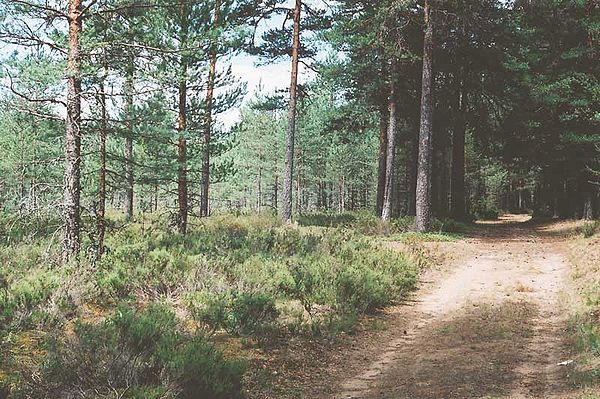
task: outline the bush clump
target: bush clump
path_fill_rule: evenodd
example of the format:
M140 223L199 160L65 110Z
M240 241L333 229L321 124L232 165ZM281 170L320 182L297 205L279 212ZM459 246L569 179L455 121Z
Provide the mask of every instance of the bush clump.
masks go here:
M170 231L163 219L147 220L142 217L107 233L103 258L98 262L84 255L93 252L83 248L79 264L61 264L58 248L50 237L41 237L31 244L28 233L22 241L0 248L0 260L4 265L0 275L0 376L7 376L30 397L63 397L75 392L98 392L95 397L106 397L113 388L126 398L235 397L242 367L223 359L209 342L216 334L249 337L259 342L288 331L294 334L334 334L340 331L350 331L360 316L400 299L415 283L419 267L425 262L416 242L405 252L386 249L383 244L353 228L285 226L276 217L223 215L194 221L187 236ZM43 346L37 338L26 343L27 350L37 354L50 353L43 367L33 372L28 371L39 366L39 356L26 360L18 354L19 338L35 330L42 336L56 336ZM331 222L321 217L320 223L341 226L352 221L370 234L379 234L380 222L372 216L357 214ZM205 335L183 331L172 312L184 319L181 324L192 330L200 329ZM29 375L43 375L43 384L26 384ZM144 312L116 305L125 301ZM52 333L58 329L68 331L64 339ZM170 311L155 303L170 303L176 308ZM193 393L192 386L204 390L202 394Z
M101 323L77 321L65 338L56 333L49 341L47 358L41 370L41 381L26 385L26 394L35 397L68 397L79 396L99 398L119 397L134 398L234 399L241 397L241 380L244 370L243 364L238 361L225 359L221 353L200 334L188 334L179 329L174 313L167 306L155 304L142 311L137 311L127 306L119 306L113 314Z
M587 223L578 228L578 232L586 238L589 238L593 236L597 233L600 228L600 222L596 220L596 222Z
M223 329L231 334L240 336L265 333L273 326L279 315L274 299L269 295L262 293L236 293L231 295L223 294L214 296L205 300L205 303L198 305L192 302L192 311L194 318L205 324L211 328L213 332L219 329Z

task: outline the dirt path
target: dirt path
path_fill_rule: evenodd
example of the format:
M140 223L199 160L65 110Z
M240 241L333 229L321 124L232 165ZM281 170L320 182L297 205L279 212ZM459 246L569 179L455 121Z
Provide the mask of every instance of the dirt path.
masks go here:
M563 226L556 224L543 225L521 224L513 217L494 225L482 225L474 230L471 238L463 242L441 244L441 250L451 255L447 269L430 272L423 286L415 295L409 306L399 306L393 312L386 332L368 347L359 347L345 356L346 376L330 388L333 394L322 396L334 399L359 398L363 399L522 398L576 398L567 381L568 368L558 364L569 359L565 339L566 313L561 308L563 294L568 290L568 267L564 259L565 245Z

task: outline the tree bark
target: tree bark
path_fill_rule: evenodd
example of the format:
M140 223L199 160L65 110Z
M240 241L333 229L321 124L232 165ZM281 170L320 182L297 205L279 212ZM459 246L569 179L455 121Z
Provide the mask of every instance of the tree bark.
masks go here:
M186 234L187 230L188 206L187 167L187 142L186 138L187 120L187 57L182 55L180 61L180 69L178 93L178 126L179 138L177 147L178 153L178 229L181 234ZM185 50L187 43L188 30L187 9L185 0L180 3L181 11L181 22L180 43L181 49Z
M408 185L407 202L406 207L408 216L416 216L416 196L417 174L418 150L419 150L418 135L418 130L411 125L411 138L408 145L409 151L407 158L407 163L406 167L407 173Z
M422 93L421 104L421 120L419 138L418 173L416 192L416 229L420 232L425 232L430 231L432 218L431 205L432 151L432 143L433 93L433 21L430 4L428 0L426 0L424 14L425 29L423 61Z
M275 212L279 211L278 210L278 193L279 179L277 175L275 175L274 179L273 190L272 207Z
M451 177L451 214L454 219L464 221L467 219L467 211L465 181L466 167L465 160L466 128L467 130L466 105L467 98L466 87L466 81L467 70L465 65L458 65L456 73L455 114L454 125L452 135L452 154ZM465 49L469 47L469 40L467 32L467 26L464 21L460 21L459 36L459 46Z
M464 89L464 83L461 76L458 87L456 113L452 139L452 162L451 193L452 217L457 220L465 220L466 216L465 185L465 146L466 124Z
M392 210L392 204L394 189L394 167L395 145L397 126L397 105L394 85L391 83L389 99L389 106L388 113L389 121L387 133L387 142L386 161L385 174L384 197L381 218L383 221L387 221L391 220Z
M294 159L294 140L296 120L297 96L298 67L299 63L300 33L300 23L302 0L296 0L294 12L294 32L292 54L292 66L290 92L290 96L288 110L288 125L286 133L286 142L285 165L284 177L283 200L283 210L282 217L285 222L291 222L292 218L292 202Z
M260 164L257 168L256 183L256 188L257 192L256 197L256 209L257 213L261 213L262 201L262 167Z
M385 195L386 179L387 154L388 140L388 111L383 105L380 110L379 139L378 168L378 181L376 203L376 208L375 212L378 217L382 216L383 207Z
M214 93L214 89L216 76L217 52L216 43L213 42L209 57L209 72L207 84L207 91L205 103L205 121L203 141L202 173L200 215L205 218L209 213L209 197L210 175L210 149L212 125L212 116ZM216 0L215 3L213 25L214 29L218 29L220 21L220 14L221 0Z
M99 142L99 169L98 182L99 186L98 191L97 226L97 248L96 259L100 260L104 251L104 241L106 226L105 222L106 200L106 144L108 132L106 98L104 80L102 80L100 84L100 93L99 97L101 117L100 123Z
M345 178L343 175L339 180L339 200L338 213L344 213L346 208L345 193L346 188L345 187Z
M62 257L65 262L77 257L81 246L80 227L80 211L81 145L81 70L80 37L82 30L82 7L81 0L69 0L68 13L69 35L69 44L67 62L67 109L65 143L64 205L64 226L63 249Z
M135 125L133 118L134 75L134 58L131 57L127 66L125 85L125 113L127 120L126 125L127 127L125 141L125 174L126 180L125 207L125 214L126 220L130 220L133 216L134 208L134 183L133 160L133 132Z
M586 220L593 220L594 218L593 201L593 197L591 194L587 194L584 201L583 214L583 219Z

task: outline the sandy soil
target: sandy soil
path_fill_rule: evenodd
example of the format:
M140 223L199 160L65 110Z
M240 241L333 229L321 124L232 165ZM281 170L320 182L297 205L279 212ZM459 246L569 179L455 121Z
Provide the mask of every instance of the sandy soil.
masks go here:
M566 313L562 308L562 298L569 290L568 278L569 268L565 262L566 244L565 236L573 226L562 224L530 224L523 217L509 216L498 222L478 225L466 241L438 244L432 249L449 255L445 267L429 272L424 283L409 304L395 308L389 316L389 327L375 340L347 354L344 368L349 371L337 381L330 380L331 394L320 395L315 392L309 397L382 399L469 398L574 398L578 395L569 385L567 377L569 367L560 364L569 360L566 332Z

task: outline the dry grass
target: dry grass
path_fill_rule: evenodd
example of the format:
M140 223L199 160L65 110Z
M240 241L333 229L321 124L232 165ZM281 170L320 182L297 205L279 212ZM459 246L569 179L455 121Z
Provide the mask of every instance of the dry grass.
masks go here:
M535 290L533 287L527 286L523 284L520 282L518 282L515 288L516 293L517 292L524 293L528 293L535 292Z

